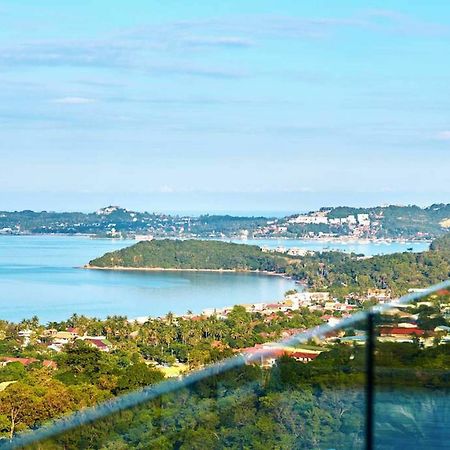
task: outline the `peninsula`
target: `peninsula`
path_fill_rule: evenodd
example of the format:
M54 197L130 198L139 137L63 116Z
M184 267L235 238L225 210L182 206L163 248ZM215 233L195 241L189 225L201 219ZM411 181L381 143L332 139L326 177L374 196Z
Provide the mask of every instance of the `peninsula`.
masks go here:
M289 256L281 253L265 251L257 246L210 240L206 241L192 239L188 240L173 240L169 239L144 241L123 249L108 253L90 262L84 267L90 269L117 270L176 270L199 271L254 271L287 276L302 283L309 289L329 292L336 297L342 299L349 295L364 295L373 290L383 290L393 298L406 293L411 288L421 288L445 280L450 272L450 233L434 240L429 251L413 254L406 252L365 258L355 254L345 254L333 251L296 256Z
M264 252L260 247L255 246L217 241L187 240L178 240L164 239L162 240L142 241L130 247L106 254L89 262L85 267L91 269L152 270L222 271L256 271L284 273L290 259L281 254Z

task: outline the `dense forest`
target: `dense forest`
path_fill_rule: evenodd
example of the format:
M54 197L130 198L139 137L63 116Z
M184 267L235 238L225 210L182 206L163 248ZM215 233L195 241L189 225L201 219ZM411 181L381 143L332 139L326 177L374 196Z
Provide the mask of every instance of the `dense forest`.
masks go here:
M388 255L375 256L370 258L359 258L355 255L349 255L337 252L328 252L304 257L286 267L286 273L305 282L308 287L320 290L326 290L337 296L343 296L350 293L366 294L369 289L385 289L390 291L393 297L407 293L410 288L423 288L450 278L450 253L437 240L432 250L420 253L411 253L407 252Z
M260 247L216 241L188 240L172 240L166 239L141 242L125 249L109 253L88 263L90 267L122 267L145 268L224 270L254 270L282 272L288 261L286 256L263 252Z

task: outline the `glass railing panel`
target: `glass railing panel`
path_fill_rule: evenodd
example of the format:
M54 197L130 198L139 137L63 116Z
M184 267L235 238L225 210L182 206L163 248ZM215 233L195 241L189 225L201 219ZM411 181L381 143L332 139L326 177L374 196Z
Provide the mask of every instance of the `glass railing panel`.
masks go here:
M375 337L375 425L374 430L376 449L418 448L423 449L441 449L448 448L450 436L450 292L446 289L442 289L432 294L421 297L407 305L393 304L391 308L376 318Z

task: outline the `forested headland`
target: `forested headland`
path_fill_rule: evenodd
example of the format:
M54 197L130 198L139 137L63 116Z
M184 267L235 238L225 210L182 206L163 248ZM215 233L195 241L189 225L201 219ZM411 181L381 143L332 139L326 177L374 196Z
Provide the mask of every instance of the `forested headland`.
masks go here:
M407 252L364 258L360 255L337 252L324 252L311 254L300 257L288 257L282 254L265 252L260 247L218 241L182 240L155 240L148 242L141 242L130 247L106 254L90 262L88 268L112 268L210 270L263 271L287 275L301 282L309 288L315 290L327 291L337 296L344 296L352 293L363 294L371 289L386 289L394 296L405 294L410 288L422 288L450 278L450 236L446 235L433 241L429 251L418 253Z
M108 253L99 258L90 261L87 267L92 268L114 268L159 269L212 270L223 270L283 272L289 261L285 255L264 252L261 247L217 241L189 240L175 240L165 239L140 242L128 248Z

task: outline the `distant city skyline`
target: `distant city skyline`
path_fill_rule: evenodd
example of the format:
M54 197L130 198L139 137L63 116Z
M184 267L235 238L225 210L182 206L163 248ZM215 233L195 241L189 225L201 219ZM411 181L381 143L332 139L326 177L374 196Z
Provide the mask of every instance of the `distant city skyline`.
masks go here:
M35 2L6 0L0 6L0 211L17 209L91 211L112 203L131 209L169 212L290 213L337 205L370 206L390 203L426 205L450 201L450 179L445 172L450 166L450 62L447 57L450 40L450 3L441 1L321 1L313 2L253 0L222 2L211 0L161 2L132 0L111 6L111 2Z

